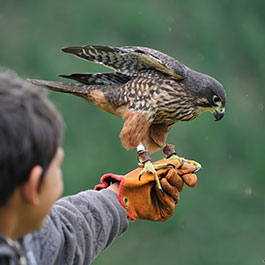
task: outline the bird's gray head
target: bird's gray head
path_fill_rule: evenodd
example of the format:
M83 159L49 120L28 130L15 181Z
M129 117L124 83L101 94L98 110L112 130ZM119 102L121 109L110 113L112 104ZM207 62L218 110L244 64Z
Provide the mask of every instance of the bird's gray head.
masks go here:
M197 115L203 112L208 111L212 112L217 120L215 121L221 120L224 115L225 111L226 99L226 94L224 89L222 85L215 79L205 74L200 73L189 69L187 72L187 77L183 81L185 84L186 91L192 96L193 100L193 104L196 109Z

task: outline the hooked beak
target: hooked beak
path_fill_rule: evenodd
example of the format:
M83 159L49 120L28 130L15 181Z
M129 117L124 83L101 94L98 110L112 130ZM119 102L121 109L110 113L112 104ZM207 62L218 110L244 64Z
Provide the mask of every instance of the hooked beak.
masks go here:
M214 116L216 119L215 121L218 121L222 119L224 115L224 111L222 112L215 111Z
M213 109L213 113L216 120L214 121L218 121L222 119L224 115L225 111L225 108L223 108L217 107Z

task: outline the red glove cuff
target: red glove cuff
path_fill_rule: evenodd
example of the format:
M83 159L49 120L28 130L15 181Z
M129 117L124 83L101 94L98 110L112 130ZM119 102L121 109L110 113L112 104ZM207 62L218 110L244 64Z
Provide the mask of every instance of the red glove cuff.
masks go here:
M124 183L124 176L120 175L117 175L110 173L103 175L100 180L101 184L96 185L93 189L98 191L102 189L105 189L111 185L111 183L115 182L119 182L120 183L119 188L118 197L119 201L123 208L125 208L127 212L127 216L133 221L137 220L136 219L135 217L128 212L125 206L126 202L126 201L123 200L122 192Z

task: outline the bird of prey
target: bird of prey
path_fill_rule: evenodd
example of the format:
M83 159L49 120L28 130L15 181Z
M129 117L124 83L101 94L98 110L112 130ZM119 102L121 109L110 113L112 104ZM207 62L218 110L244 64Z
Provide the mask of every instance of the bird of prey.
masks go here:
M150 48L133 46L117 47L88 45L62 48L62 51L92 62L102 64L115 70L113 72L99 73L78 73L59 76L77 81L79 83L67 83L32 79L32 83L39 86L43 86L52 90L76 95L94 104L100 109L117 116L125 120L120 136L122 144L127 150L137 148L139 161L144 165L143 173L147 171L154 173L159 189L161 187L154 166L151 162L149 154L163 148L164 153L174 158L178 158L173 150L166 142L169 130L177 121L191 121L203 112L208 111L212 112L217 121L223 117L225 111L226 95L223 86L215 79L205 74L194 71L175 59L159 51ZM196 162L190 161L198 166Z

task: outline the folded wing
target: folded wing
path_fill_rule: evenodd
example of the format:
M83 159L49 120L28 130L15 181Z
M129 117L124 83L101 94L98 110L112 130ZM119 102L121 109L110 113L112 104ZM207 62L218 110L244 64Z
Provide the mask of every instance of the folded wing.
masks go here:
M100 46L89 45L85 46L74 46L63 48L62 51L69 53L92 62L99 63L111 68L118 72L131 76L143 70L155 69L174 78L179 79L184 79L186 76L187 69L185 65L182 64L175 59L163 53L156 50L144 47L130 46L120 47Z

